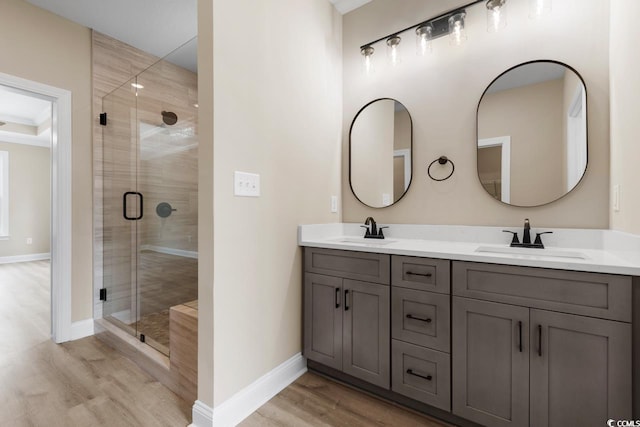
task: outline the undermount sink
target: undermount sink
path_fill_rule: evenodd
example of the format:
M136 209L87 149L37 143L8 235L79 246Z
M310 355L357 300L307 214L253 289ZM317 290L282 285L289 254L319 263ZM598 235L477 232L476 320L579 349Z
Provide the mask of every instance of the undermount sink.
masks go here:
M529 248L507 247L480 246L474 251L480 253L495 253L513 255L529 256L546 257L559 258L580 259L585 260L588 258L581 252L556 249L543 249Z
M387 245L395 242L395 240L381 239L372 239L368 238L366 239L362 237L342 237L336 240L337 242L342 243L360 244L367 245L374 245L378 246Z

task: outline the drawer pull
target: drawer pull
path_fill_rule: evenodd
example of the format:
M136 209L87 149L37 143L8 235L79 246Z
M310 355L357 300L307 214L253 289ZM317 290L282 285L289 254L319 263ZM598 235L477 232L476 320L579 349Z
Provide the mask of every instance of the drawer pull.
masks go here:
M421 322L431 323L433 319L429 318L424 318L416 317L411 314L407 314L406 317L406 318L414 320L423 321Z
M427 277L432 277L432 273L420 273L406 272L406 275L416 276Z
M335 308L339 308L340 306L340 299L339 301L340 295L340 288L336 288L335 291L336 292L335 297Z
M351 308L349 307L348 303L348 300L349 290L345 290L344 293L345 293L344 298L344 310L347 311Z
M424 376L416 373L411 369L407 369L406 373L410 375L418 377L424 379L428 381L432 381L432 376L430 375Z

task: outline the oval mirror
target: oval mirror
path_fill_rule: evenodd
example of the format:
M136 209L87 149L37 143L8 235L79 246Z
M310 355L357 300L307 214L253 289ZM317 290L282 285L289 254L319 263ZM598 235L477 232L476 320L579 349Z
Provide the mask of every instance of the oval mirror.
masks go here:
M373 101L361 109L353 121L350 132L350 183L352 191L358 200L370 207L380 208L392 205L402 198L409 188L412 177L412 121L408 110L398 101L386 98Z
M477 119L478 175L483 187L491 196L507 204L523 207L532 207L550 203L562 197L574 189L582 179L587 167L587 102L586 87L580 75L569 66L553 61L535 61L519 65L507 71L494 80L484 93L478 106Z

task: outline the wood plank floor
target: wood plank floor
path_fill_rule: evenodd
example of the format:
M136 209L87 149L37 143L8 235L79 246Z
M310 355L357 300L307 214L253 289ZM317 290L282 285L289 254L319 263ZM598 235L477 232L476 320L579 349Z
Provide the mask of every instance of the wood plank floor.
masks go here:
M93 337L59 345L54 344L49 338L50 322L49 262L32 262L0 265L0 426L22 427L129 426L187 426L190 421L191 405L177 396L147 374L131 361Z
M309 427L313 426L350 427L390 426L397 427L445 427L449 425L378 399L312 373L306 373L295 382L273 398L240 424L240 427Z

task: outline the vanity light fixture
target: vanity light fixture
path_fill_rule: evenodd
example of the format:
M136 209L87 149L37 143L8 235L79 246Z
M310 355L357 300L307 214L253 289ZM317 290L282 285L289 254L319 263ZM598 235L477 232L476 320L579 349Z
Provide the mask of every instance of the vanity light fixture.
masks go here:
M388 38L386 42L387 46L387 53L390 64L395 67L401 62L400 45L402 40L400 36L395 35Z
M459 46L463 44L467 39L465 24L466 12L462 11L464 12L457 13L449 17L448 21L449 23L449 30L450 44L455 46Z
M507 24L506 7L507 0L489 0L486 2L487 14L487 31L494 33L499 31L504 28Z
M532 19L537 19L545 16L551 13L552 7L552 0L529 0L529 17Z
M424 56L432 51L433 27L432 23L421 24L421 25L417 27L416 32L416 52L418 56Z
M362 61L363 71L365 75L369 75L373 73L374 69L373 68L373 55L375 51L374 47L369 46L365 46L361 48Z

